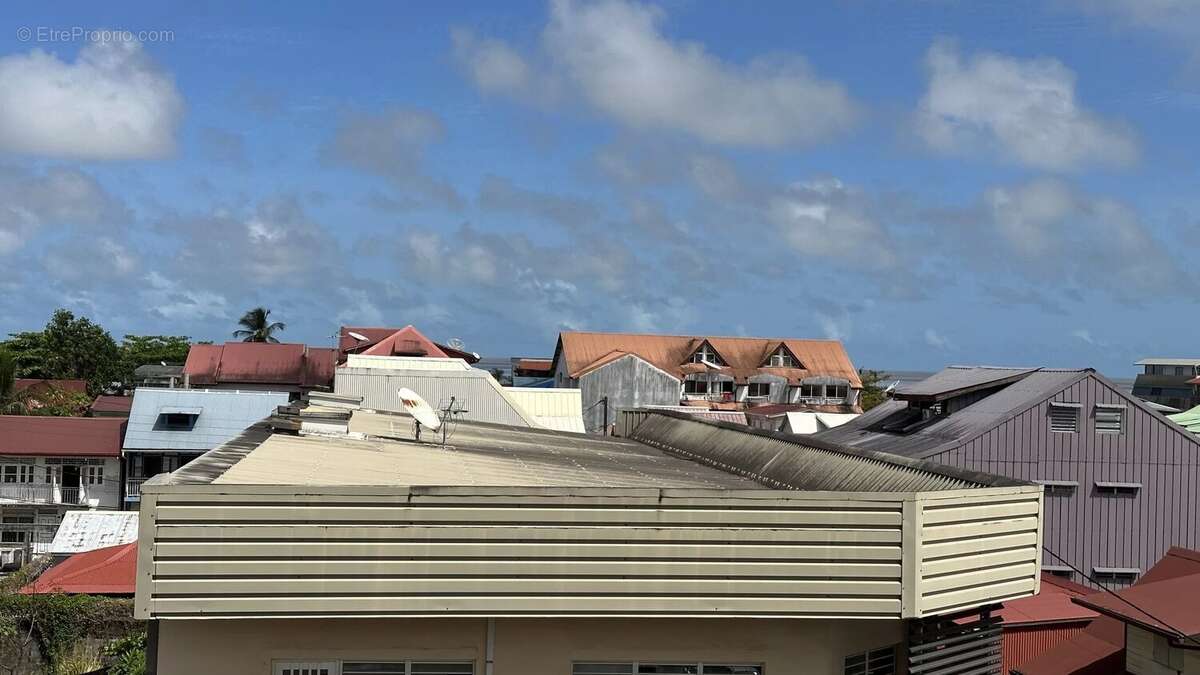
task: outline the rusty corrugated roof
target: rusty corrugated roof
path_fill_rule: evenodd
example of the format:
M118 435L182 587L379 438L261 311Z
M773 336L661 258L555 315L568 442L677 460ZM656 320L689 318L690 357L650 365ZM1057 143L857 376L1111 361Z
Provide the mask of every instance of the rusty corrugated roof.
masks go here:
M90 408L93 413L123 413L128 414L131 409L133 400L131 396L123 396L101 395L94 400Z
M727 366L721 370L741 382L758 373L769 373L781 376L796 384L805 377L824 375L847 379L853 387L861 387L861 380L840 341L784 338L719 337L658 335L623 333L565 332L560 334L555 360L566 359L567 370L570 377L576 377L627 354L634 354L658 368L677 377L682 377L690 357L704 342L708 342ZM762 367L767 360L782 344L800 361L801 368Z
M1094 589L1060 578L1048 572L1042 572L1041 589L1038 595L1004 602L1002 608L994 613L1001 618L1005 628L1020 626L1037 625L1070 622L1087 622L1099 615L1096 612L1073 602L1072 598L1081 597L1093 593Z
M1149 630L1177 638L1200 635L1200 591L1200 552L1174 546L1155 567L1136 584L1113 593L1097 593L1075 600L1080 604L1126 622L1140 626ZM1188 644L1200 647L1200 641L1187 640Z
M18 591L23 594L62 593L120 596L133 595L135 591L137 552L137 541L127 544L97 549L73 555L42 573L39 577Z
M193 385L234 384L274 384L307 387L332 387L336 351L332 348L310 347L303 344L278 344L247 342L229 342L222 345L192 345L183 370Z
M126 419L117 417L101 418L80 417L19 416L0 416L0 455L71 457L120 457Z

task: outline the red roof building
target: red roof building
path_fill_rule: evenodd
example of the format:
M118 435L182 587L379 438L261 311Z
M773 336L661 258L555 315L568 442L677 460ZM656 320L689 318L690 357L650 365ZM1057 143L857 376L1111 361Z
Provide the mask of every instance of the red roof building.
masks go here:
M994 614L1002 620L1003 659L1001 672L1005 673L1039 656L1083 632L1099 614L1074 602L1073 599L1094 593L1093 589L1043 571L1040 591L1038 595L1005 602L1002 608Z
M339 332L338 355L338 363L345 363L348 354L363 354L393 356L419 356L445 358L461 358L471 365L481 360L478 354L433 341L428 338L412 325L408 325L402 328L364 327L342 327ZM361 341L355 335L367 338Z
M18 591L23 594L57 593L117 596L132 596L135 592L137 553L137 542L98 549L73 555L42 573L39 577Z
M189 386L232 389L256 389L297 392L320 388L332 389L336 350L332 348L311 347L301 344L284 344L241 342L231 342L221 345L192 345L184 367L184 375Z
M1143 643L1127 645L1127 635L1134 635L1134 629L1164 637L1167 650L1193 651L1200 648L1200 587L1200 552L1173 546L1157 564L1131 586L1116 592L1094 592L1073 601L1099 614L1085 630L1013 670L1019 675L1123 675L1127 670L1127 658L1139 658Z
M91 415L94 417L128 417L132 406L133 397L129 396L121 396L101 395L94 400L90 408Z
M26 378L18 378L14 380L13 392L21 392L30 389L42 390L55 389L80 393L87 393L87 385L86 381L77 379L48 379Z
M0 455L16 456L71 457L120 457L126 423L124 418L57 417L43 416L0 416Z

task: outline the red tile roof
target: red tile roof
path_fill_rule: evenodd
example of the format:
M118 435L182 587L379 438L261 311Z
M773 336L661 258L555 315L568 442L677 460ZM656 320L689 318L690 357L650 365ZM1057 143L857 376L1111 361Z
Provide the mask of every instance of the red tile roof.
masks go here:
M121 396L101 395L94 400L90 408L93 413L123 413L127 414L131 411L133 396Z
M1038 595L1004 602L1002 608L996 613L1001 619L1005 628L1028 625L1070 622L1086 622L1097 617L1098 613L1073 602L1072 598L1077 598L1094 593L1094 589L1058 577L1044 571L1041 581L1041 590Z
M32 388L38 388L42 389L53 388L82 393L86 393L87 389L87 385L86 381L77 379L51 379L19 378L14 380L14 386L13 391L18 392Z
M415 339L432 344L435 348L426 356L437 356L455 358L462 358L472 365L480 360L479 355L472 352L453 348L447 345L430 340L410 324L402 328L368 327L342 327L339 332L338 355L338 363L345 363L347 353L368 353L370 349L398 333L411 331L407 338ZM352 332L367 338L365 342L359 341L348 334ZM436 351L443 352L439 356Z
M663 371L681 379L690 366L685 366L693 353L707 341L727 365L720 372L733 376L738 382L744 382L750 376L761 373L768 373L786 377L792 384L811 376L831 376L847 379L854 388L862 385L857 372L840 342L831 340L810 340L783 338L715 337L608 333L565 332L560 334L555 360L565 359L568 373L573 379L627 354L634 354ZM801 368L765 368L764 363L782 344L799 360Z
M305 387L332 387L336 350L332 348L311 347L301 344L279 344L244 342L230 342L222 345L194 345L190 348L184 371L192 386L219 384L257 384Z
M1125 623L1101 609L1100 598L1129 607L1106 592L1091 594L1077 601L1102 612L1081 634L1015 670L1021 675L1118 675L1124 673ZM1190 579L1186 585L1193 585L1200 574L1200 552L1173 547L1157 564L1130 587L1118 592L1121 596L1143 586L1157 585L1174 579ZM1162 586L1148 593L1148 603L1158 607ZM1195 613L1196 600L1192 602L1180 601L1177 606ZM1156 609L1151 609L1135 599L1135 603L1158 615Z
M1174 547L1163 560L1170 559L1171 570L1161 570L1155 575L1148 574L1139 583L1111 594L1098 593L1076 600L1081 604L1127 623L1175 638L1200 635L1200 574L1200 552ZM1169 576L1171 572L1177 572L1179 576Z
M123 418L104 418L29 416L0 416L0 455L43 456L53 456L120 457L124 433L127 420Z
M137 542L98 549L72 555L57 565L48 569L32 582L18 591L24 594L57 593L121 596L132 596L135 591L137 553Z

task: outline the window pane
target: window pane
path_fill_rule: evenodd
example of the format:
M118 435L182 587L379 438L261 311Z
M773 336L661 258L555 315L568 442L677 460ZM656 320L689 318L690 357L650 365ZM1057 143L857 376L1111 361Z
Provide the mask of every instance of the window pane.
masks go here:
M412 675L443 675L447 674L458 675L470 675L473 671L473 663L467 662L427 662L423 663L415 662L412 665Z
M742 665L710 664L703 664L703 675L761 675L761 667L754 665Z
M342 673L368 673L374 675L404 675L405 671L405 666L404 662L378 662L374 663L362 662L344 662L342 668Z
M633 673L633 663L578 663L574 665L573 672L577 675L628 675Z
M639 664L639 673L643 674L648 673L666 674L687 675L693 675L698 674L699 670L698 664L644 664Z

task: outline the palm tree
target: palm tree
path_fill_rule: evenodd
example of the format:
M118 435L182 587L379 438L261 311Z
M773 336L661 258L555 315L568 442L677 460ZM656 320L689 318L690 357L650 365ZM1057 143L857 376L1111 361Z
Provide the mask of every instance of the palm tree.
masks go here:
M286 328L285 324L281 322L269 322L270 310L261 307L257 307L246 312L237 323L243 328L233 331L233 337L241 338L243 342L256 342L279 343L279 341L273 334Z

